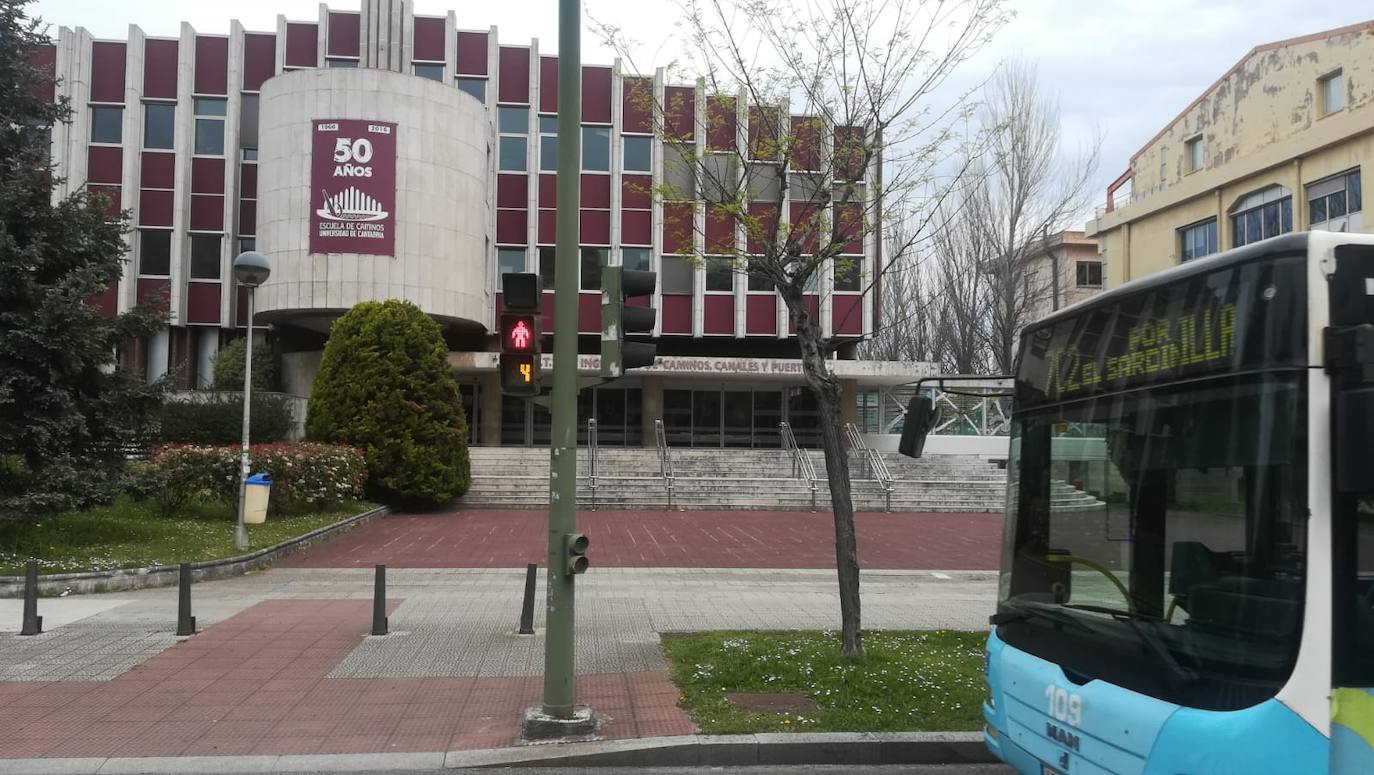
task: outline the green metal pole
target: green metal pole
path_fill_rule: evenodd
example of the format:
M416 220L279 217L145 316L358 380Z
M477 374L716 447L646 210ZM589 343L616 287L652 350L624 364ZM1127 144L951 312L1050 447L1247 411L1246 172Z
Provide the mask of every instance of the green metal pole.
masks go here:
M549 544L543 711L556 718L572 717L575 701L574 673L575 597L574 575L567 573L565 537L576 530L576 415L578 386L577 353L579 266L580 91L580 0L559 0L558 135L553 389L552 393Z

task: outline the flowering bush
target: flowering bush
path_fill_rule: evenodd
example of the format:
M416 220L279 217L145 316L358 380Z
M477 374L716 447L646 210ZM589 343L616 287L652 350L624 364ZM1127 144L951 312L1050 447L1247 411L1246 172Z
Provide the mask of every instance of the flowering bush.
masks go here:
M348 446L313 443L278 443L250 446L250 464L252 472L270 474L272 482L269 512L280 513L320 508L361 497L366 474L363 453ZM237 498L241 447L232 446L168 445L157 448L146 463L141 464L139 494L155 499L165 514L192 500L218 500L232 503Z

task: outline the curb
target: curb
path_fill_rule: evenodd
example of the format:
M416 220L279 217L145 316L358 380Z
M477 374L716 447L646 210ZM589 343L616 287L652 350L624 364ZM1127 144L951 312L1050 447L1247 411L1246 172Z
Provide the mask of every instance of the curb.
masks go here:
M242 575L270 564L280 558L297 552L346 530L373 520L389 512L389 506L379 506L280 543L239 556L191 564L194 582ZM57 595L69 588L76 594L122 591L177 585L179 565L159 565L142 568L133 568L104 571L39 575L39 595ZM0 576L0 598L17 598L23 596L25 580L24 576Z
M310 755L95 758L0 759L0 775L95 775L203 772L239 773L411 771L521 767L596 767L812 765L938 765L996 763L979 732L902 732L894 733L778 733L747 735L694 735L429 753L319 754Z

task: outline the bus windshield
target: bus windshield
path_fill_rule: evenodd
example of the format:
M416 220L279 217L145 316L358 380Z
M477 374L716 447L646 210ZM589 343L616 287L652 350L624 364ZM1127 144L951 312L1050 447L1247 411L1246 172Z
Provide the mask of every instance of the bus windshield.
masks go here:
M1010 446L1008 514L997 617L998 635L1007 643L1060 665L1072 681L1101 679L1153 697L1193 707L1230 711L1272 698L1290 674L1301 636L1306 526L1306 375L1298 369L1199 378L1033 408L1018 416Z

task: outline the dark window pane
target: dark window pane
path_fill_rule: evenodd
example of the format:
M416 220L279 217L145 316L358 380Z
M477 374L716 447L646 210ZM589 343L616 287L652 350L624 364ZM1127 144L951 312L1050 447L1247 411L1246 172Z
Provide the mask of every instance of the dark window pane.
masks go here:
M498 125L500 133L511 134L528 134L528 109L524 107L503 107L498 108Z
M552 290L555 286L556 249L553 247L538 247L539 257L539 271L542 287L547 290Z
M661 287L664 294L691 294L693 290L693 280L694 268L689 260L681 256L663 256L661 266L662 272Z
M1347 178L1347 186L1348 212L1354 213L1362 211L1361 173L1357 171L1351 173Z
M649 271L651 268L651 254L649 249L645 248L624 248L622 251L622 263L625 269L632 270Z
M582 127L582 134L582 169L590 171L608 171L610 167L610 129L606 127Z
M862 257L852 256L841 256L836 260L834 268L834 288L838 291L860 291L862 276Z
M1263 236L1266 238L1274 236L1280 233L1280 208L1278 203L1273 203L1262 208L1263 226Z
M191 248L190 279L220 279L221 273L221 262L220 249L221 237L217 235L191 235L190 240Z
M515 136L501 136L499 140L499 169L507 171L526 171L526 138Z
M667 443L672 446L690 446L692 439L692 407L693 391L686 390L664 389L663 394L663 410L662 415Z
M622 138L625 171L633 171L646 172L651 171L652 143L652 138L646 137L626 136Z
M557 116L548 116L544 115L538 117L539 127L539 132L543 134L557 135L558 131L558 125L559 121Z
M605 248L589 248L583 247L580 253L580 273L581 289L587 291L600 290L601 274L601 269L607 265L609 250Z
M721 425L722 417L721 392L713 390L693 391L692 431L692 445L699 447L718 447L721 443Z
M486 83L485 79L469 78L456 78L455 83L459 90L471 95L480 102L485 103L485 99Z
M197 116L217 116L222 117L226 115L226 107L227 101L222 99L195 99L193 103L194 107L194 111Z
M1310 201L1309 223L1319 223L1327 220L1326 201L1326 197L1319 197Z
M243 94L240 115L240 148L258 148L259 108L258 94Z
M201 119L197 118L195 124L195 144L194 153L198 155L223 156L224 151L224 119Z
M443 82L444 70L444 65L440 64L428 64L418 63L414 65L414 74L417 76L439 82Z
M1283 200L1279 203L1280 213L1280 229L1275 234L1292 232L1292 202L1291 197ZM1274 236L1267 233L1266 236Z
M780 446L779 424L782 418L782 395L780 391L755 391L753 397L753 443L755 447L769 447L776 448Z
M733 290L733 283L734 273L733 262L725 259L708 259L706 266L705 291L729 292Z
M122 140L122 121L123 107L91 107L91 143L100 143L119 144Z
M1255 210L1246 214L1246 230L1248 242L1256 242L1264 238L1263 225L1263 216L1261 210Z
M331 68L349 69L356 68L359 66L358 60L350 59L327 59L326 63L326 67Z
M502 275L506 273L521 273L525 271L525 250L519 249L500 248L497 253L497 286L499 291L502 286Z
M723 447L752 447L752 391L724 391L723 396Z
M1217 252L1218 248L1217 239L1217 224L1215 220L1205 225L1206 242L1205 255Z
M171 232L158 230L141 230L139 234L139 261L138 270L140 275L155 276L168 276L170 272L170 242Z
M247 252L256 250L256 239L252 237L248 237L239 239L239 253Z
M543 171L557 171L557 144L558 138L555 136L545 135L540 137L540 169Z
M1233 239L1235 246L1241 246L1248 243L1245 231L1245 220L1244 215L1237 215L1232 217L1233 233Z
M1333 218L1344 216L1347 212L1346 205L1346 191L1340 191L1330 195L1327 199L1327 213L1328 217Z
M169 150L174 148L174 131L175 105L169 104L146 104L145 109L144 140L144 148L153 149L165 149Z

